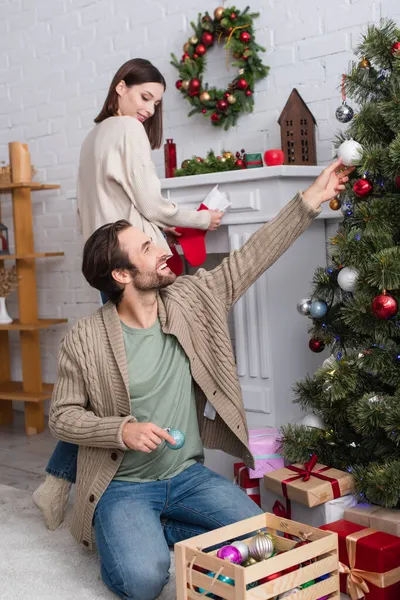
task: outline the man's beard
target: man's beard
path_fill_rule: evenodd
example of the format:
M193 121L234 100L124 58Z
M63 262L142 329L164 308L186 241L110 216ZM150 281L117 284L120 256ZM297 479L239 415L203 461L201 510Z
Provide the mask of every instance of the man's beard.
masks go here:
M170 272L167 267L167 273L163 274L158 272L150 271L143 272L138 270L134 275L132 283L135 289L139 291L143 291L156 290L162 289L172 284L176 280L176 276L171 270Z

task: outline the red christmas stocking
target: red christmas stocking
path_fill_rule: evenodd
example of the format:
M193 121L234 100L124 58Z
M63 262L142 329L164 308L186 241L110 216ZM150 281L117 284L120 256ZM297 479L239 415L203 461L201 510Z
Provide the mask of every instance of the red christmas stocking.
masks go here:
M187 228L177 227L176 231L182 235L178 239L183 251L183 253L190 265L194 267L202 265L206 259L206 253L205 236L207 231L194 228ZM173 256L168 261L168 265L173 272L178 276L183 272L183 264L180 256L175 247L172 247L171 251ZM201 204L198 210L208 210L208 207L203 204Z

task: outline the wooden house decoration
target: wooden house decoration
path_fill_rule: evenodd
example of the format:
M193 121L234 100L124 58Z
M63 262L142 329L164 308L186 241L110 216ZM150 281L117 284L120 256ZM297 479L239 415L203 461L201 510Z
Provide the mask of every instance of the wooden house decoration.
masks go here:
M296 89L293 89L289 98L280 116L278 121L281 131L281 146L285 156L285 165L317 165L315 130L316 122L311 112Z

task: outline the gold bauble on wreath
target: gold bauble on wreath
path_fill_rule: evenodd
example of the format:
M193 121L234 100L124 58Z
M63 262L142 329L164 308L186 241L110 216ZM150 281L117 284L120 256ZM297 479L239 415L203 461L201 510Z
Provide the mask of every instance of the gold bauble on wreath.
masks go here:
M223 155L224 158L227 159L232 159L234 157L233 154L234 153L228 152L224 152Z
M200 94L199 98L201 102L208 102L212 99L211 98L210 94L206 91L205 91Z
M190 161L188 160L190 159L185 159L181 164L181 168L183 169L187 168L187 165L188 167Z
M232 94L230 94L227 98L227 102L230 104L234 104L237 100L235 96Z
M186 90L189 88L189 82L188 80L184 80L182 83L182 88Z
M217 7L214 12L214 16L216 20L221 20L225 9L223 8L225 7Z
M188 53L190 45L189 42L186 42L183 47L183 51L186 53Z
M197 44L199 40L198 39L196 36L192 36L189 41L190 41L190 44L195 45Z
M341 205L341 204L340 200L336 197L330 200L329 205L330 209L335 211L340 209Z

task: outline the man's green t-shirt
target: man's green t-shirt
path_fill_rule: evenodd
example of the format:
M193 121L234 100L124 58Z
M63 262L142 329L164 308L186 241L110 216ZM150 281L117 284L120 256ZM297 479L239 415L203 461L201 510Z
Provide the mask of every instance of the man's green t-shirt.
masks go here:
M152 327L144 329L134 329L122 324L128 367L131 412L139 422L151 422L162 428L168 427L182 431L185 435L185 445L180 449L170 449L163 441L156 450L149 453L132 450L127 450L114 479L135 482L144 482L168 479L178 474L197 461L204 459L203 447L199 432L193 381L188 358L174 336L164 334L158 318Z

